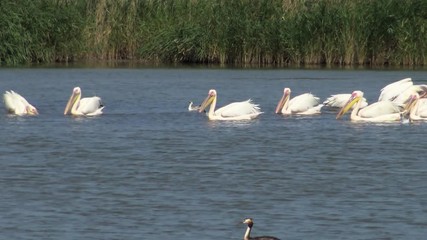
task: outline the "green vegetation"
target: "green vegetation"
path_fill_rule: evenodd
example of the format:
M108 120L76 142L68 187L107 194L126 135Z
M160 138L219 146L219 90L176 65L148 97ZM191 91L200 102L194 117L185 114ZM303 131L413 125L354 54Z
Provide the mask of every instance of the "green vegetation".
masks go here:
M0 63L11 64L34 62L74 61L80 59L115 60L131 59L152 62L242 64L273 64L277 65L302 64L351 65L355 64L378 65L427 65L427 1L423 0L86 0L1 0L0 5Z

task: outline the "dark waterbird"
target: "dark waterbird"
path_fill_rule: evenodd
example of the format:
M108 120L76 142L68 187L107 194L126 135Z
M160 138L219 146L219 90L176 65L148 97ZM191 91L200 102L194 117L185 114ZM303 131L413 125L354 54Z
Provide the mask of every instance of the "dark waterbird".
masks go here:
M242 222L248 226L244 236L243 240L281 240L278 238L270 236L267 236L251 237L250 234L254 223L252 218L247 218Z

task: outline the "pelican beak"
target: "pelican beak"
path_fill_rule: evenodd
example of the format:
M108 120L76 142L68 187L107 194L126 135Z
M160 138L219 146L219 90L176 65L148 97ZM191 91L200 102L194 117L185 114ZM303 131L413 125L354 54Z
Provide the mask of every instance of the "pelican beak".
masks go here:
M34 115L38 115L39 114L37 109L35 108L33 109L32 110L32 114Z
M73 91L72 95L70 97L64 110L64 115L66 115L70 112L72 107L77 99L77 94Z
M405 106L403 110L403 112L409 112L411 108L415 105L417 98L417 96L416 95L412 95L404 102Z
M290 94L286 92L287 93L284 93L282 97L278 103L278 104L275 111L276 114L280 114L284 105L285 105L285 103L289 100Z
M348 110L352 108L354 104L361 100L361 97L355 96L352 95L349 99L348 101L341 109L338 113L336 117L336 119L338 119L344 115Z
M199 112L203 112L206 107L210 105L213 101L215 97L214 95L208 95L202 103L200 107Z

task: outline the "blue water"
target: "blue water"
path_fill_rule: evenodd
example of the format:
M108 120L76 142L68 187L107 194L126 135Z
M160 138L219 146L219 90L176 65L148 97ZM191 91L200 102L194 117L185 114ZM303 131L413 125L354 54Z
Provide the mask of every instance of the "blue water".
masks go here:
M293 96L310 91L323 99L332 94L363 90L369 102L375 102L383 85L411 76L417 84L427 84L427 71L319 70L309 70L165 68L27 68L23 69L3 68L0 72L0 91L14 89L39 109L38 117L16 117L0 111L0 239L242 239L246 227L240 221L251 216L255 222L252 235L271 235L285 239L427 239L427 173L426 142L427 124L363 124L350 122L347 116L340 120L335 119L335 112L327 111L316 117L284 117L273 113L284 87L291 87ZM263 113L257 120L237 122L212 122L203 114L187 111L187 103L191 100L199 105L212 87L218 91L218 106L250 98L261 106ZM81 86L83 96L101 96L105 107L103 116L89 118L78 118L62 115L65 105L74 86Z

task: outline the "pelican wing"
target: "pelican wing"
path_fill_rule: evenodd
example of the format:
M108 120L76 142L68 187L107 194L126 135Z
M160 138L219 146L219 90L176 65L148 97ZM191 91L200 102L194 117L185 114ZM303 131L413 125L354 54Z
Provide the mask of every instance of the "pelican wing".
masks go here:
M394 82L385 86L385 87L381 89L381 92L378 101L383 101L387 100L391 101L395 99L396 97L407 89L414 85L411 78L406 78L399 81Z
M336 95L332 95L326 99L323 103L325 106L330 107L342 108L347 102L348 100L351 96L351 94L334 94Z
M13 98L16 98L16 100L21 102L26 105L29 105L28 101L23 97L19 94L11 90L11 92L10 90L11 94L15 97Z
M305 93L291 99L289 102L289 108L291 112L303 112L316 106L319 105L319 98L310 93Z
M12 93L8 91L6 91L3 96L4 101L5 105L6 108L9 113L13 113L21 111L25 110L23 109L26 107L19 102L16 102L16 101Z
M341 108L346 105L346 104L348 100L351 96L351 94L344 93L342 94L338 94L332 95L326 99L323 103L325 106L333 108ZM367 106L368 104L366 98L362 98L362 102L360 107L363 108Z
M376 102L360 110L358 114L360 117L367 118L371 118L389 114L396 113L400 113L400 110L397 104L394 103L389 101L379 101L381 102Z
M78 109L82 114L87 115L98 115L102 113L102 108L103 110L101 99L102 98L94 96L96 97L94 97L82 98L79 103Z
M252 103L250 99L249 100L240 102L235 102L222 107L215 111L215 114L227 118L231 117L235 117L245 115L259 114L260 112L258 105Z
M411 95L416 94L422 94L426 89L427 85L414 85L409 87L403 91L392 100L395 103L402 107L404 106L405 102Z

